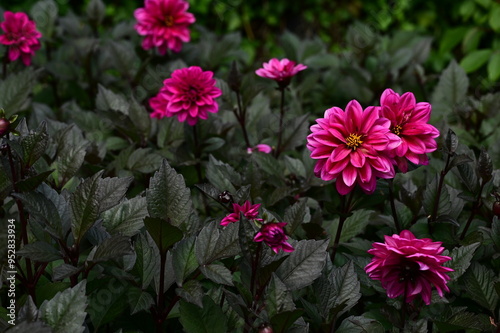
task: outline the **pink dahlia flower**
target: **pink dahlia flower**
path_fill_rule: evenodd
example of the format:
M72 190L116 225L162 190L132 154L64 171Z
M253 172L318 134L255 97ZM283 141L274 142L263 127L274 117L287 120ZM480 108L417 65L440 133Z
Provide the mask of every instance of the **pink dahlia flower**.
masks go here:
M259 76L270 79L274 80L278 83L280 87L285 88L290 82L291 78L301 71L307 68L307 66L300 64L296 64L295 62L285 58L281 60L274 58L267 63L263 63L263 68L258 69L255 73Z
M385 236L385 243L373 243L373 248L367 252L375 256L369 264L364 268L370 278L381 281L382 286L387 290L388 297L393 298L403 295L406 302L411 302L417 295L421 295L424 302L429 305L431 301L431 289L433 285L441 297L443 297L443 291L450 292L446 282L451 278L446 274L454 269L448 268L441 265L452 258L440 254L445 250L442 246L442 242L434 242L429 238L417 239L409 230L403 230L399 235Z
M190 67L176 70L172 73L171 78L166 79L158 95L149 100L150 105L153 109L152 118L159 118L177 116L180 122L186 121L191 126L195 125L199 119L208 119L208 113L216 113L218 110L218 104L214 99L222 95L222 91L218 88L214 86L216 82L211 71L202 71L201 67L193 66Z
M257 220L261 221L261 219L257 219L259 213L258 210L260 208L260 204L251 205L250 201L245 201L243 205L238 205L240 204L233 203L233 213L228 214L227 216L222 219L220 225L225 226L231 223L238 221L240 217L240 212L248 219L253 220Z
M294 248L287 242L288 237L286 235L284 231L284 226L288 223L282 222L284 223L267 223L263 224L259 232L254 236L254 242L264 242L277 254L281 248L285 252L293 252Z
M186 12L189 6L188 2L181 0L145 0L145 7L136 9L134 15L137 20L135 27L139 35L145 36L141 46L147 50L156 47L160 54L164 55L168 49L178 53L182 47L182 42L190 42L190 31L187 27L196 21L193 14Z
M272 147L266 144L257 144L256 146L247 148L247 153L250 154L256 151L262 152L268 154L272 151Z
M36 28L35 22L30 20L26 14L22 12L15 13L5 10L4 15L5 20L0 25L0 26L5 33L0 36L0 44L6 45L8 48L8 57L10 61L16 61L20 56L23 62L28 67L31 63L31 58L40 47L40 43L39 39L42 35Z
M437 148L437 144L435 140L440 134L438 130L433 126L427 123L429 121L431 112L431 104L424 102L416 103L414 94L410 92L405 93L401 96L390 89L386 89L381 96L381 115L391 121L391 131L401 138L402 143L390 153L399 168L402 172L407 172L408 168L408 164L406 159L417 165L428 165L428 159L426 153L434 152Z
M390 132L390 120L380 117L378 107L368 107L364 111L358 101L352 100L346 107L345 111L335 106L325 111L324 118L316 119L317 123L311 126L312 133L307 137L307 147L311 152L311 158L318 160L315 166L314 171L317 176L326 181L336 179L336 187L339 193L344 195L350 192L358 183L365 193L369 194L373 193L376 187L376 178L393 178L395 174L392 159L383 152L389 149L394 149L400 144L401 140L398 136Z

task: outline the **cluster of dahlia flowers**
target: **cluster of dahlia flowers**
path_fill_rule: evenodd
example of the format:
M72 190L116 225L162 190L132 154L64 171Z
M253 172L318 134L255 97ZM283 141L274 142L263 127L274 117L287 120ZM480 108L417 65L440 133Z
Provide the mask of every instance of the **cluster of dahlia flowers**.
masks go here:
M377 178L388 179L395 177L395 165L403 172L408 172L408 160L414 164L427 165L429 160L426 154L438 149L435 138L439 136L439 131L433 126L427 123L430 119L431 105L425 102L416 103L414 94L410 92L400 95L390 89L386 89L381 96L380 106L370 106L365 109L355 100L348 103L344 110L335 106L325 111L324 117L316 120L317 124L311 126L311 133L307 138L307 147L311 152L311 158L317 160L314 171L317 176L327 181L336 179L336 187L339 193L344 195L352 191L357 183L366 194L371 194L375 191Z

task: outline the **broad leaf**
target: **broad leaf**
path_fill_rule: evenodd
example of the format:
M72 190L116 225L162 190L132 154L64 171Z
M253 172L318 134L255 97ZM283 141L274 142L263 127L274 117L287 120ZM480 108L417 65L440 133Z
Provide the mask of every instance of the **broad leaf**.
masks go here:
M338 333L384 333L384 327L377 321L373 319L360 316L351 316L343 320L341 324L335 332Z
M140 234L135 244L135 252L137 257L134 268L135 273L140 279L143 289L147 288L155 276L159 274L160 268L160 256L158 248L154 246L154 242L152 238L146 233L142 233L144 234Z
M99 244L89 256L88 260L92 262L101 262L122 257L123 256L131 253L132 251L131 243L129 237L121 235L115 235L110 238L105 239L102 243Z
M284 221L287 222L286 229L288 234L292 234L302 223L308 223L311 217L310 214L309 209L307 206L307 199L301 199L296 203L292 206L288 207L285 211L284 216Z
M458 247L453 249L449 255L453 259L444 263L444 266L454 269L454 271L449 273L448 274L452 280L456 281L460 276L462 276L470 265L475 252L479 247L481 243L475 243L465 246Z
M41 241L36 242L27 244L17 251L17 254L24 257L29 258L35 261L42 262L49 262L57 260L62 258L62 254L51 245L45 242Z
M209 264L216 260L236 255L239 251L238 234L238 229L239 223L232 223L226 227L219 231L218 227L214 221L212 221L204 227L197 237L196 242L196 257L200 265Z
M494 288L494 283L496 280L496 275L493 271L478 263L473 263L471 268L466 273L464 276L464 281L467 292L466 295L467 296L475 301L486 309L494 312L498 304L499 297Z
M130 311L132 315L141 311L149 311L150 307L154 304L154 300L152 296L148 293L137 288L131 288L127 294L128 298L128 302L130 306L131 311Z
M122 234L130 237L138 233L144 225L144 218L148 215L146 198L142 197L135 197L131 199L123 201L114 207L105 211L102 215L103 221L103 225L110 234Z
M99 184L99 211L103 212L115 206L124 198L129 186L132 183L133 179L132 177L127 177L121 178L116 177L112 178L108 178L100 179Z
M154 218L146 217L144 223L149 234L152 238L158 247L160 253L166 253L169 248L182 239L183 235L181 230L175 226L168 223L164 220L158 218Z
M217 305L214 302L210 297L206 296L203 299L203 307L201 308L196 305L181 300L180 307L180 320L186 333L218 333L227 331L227 319L221 308Z
M207 278L218 284L228 285L229 286L233 286L232 278L232 274L230 270L223 265L213 264L205 265L199 267L203 275Z
M40 313L41 319L45 321L53 330L54 333L64 333L71 332L80 333L84 332L85 328L83 325L85 320L86 314L85 310L87 306L87 298L85 294L86 288L86 281L85 279L74 287L67 289L62 292L58 292L50 301L44 301L40 307Z
M39 127L36 132L33 132L28 135L21 138L21 145L23 149L23 161L25 166L29 168L45 153L46 148L48 144L49 137L48 136L46 124L44 121Z
M266 289L266 307L269 317L273 318L272 317L283 311L290 311L295 309L295 305L293 301L292 294L291 292L281 280L274 274L273 275Z
M172 252L173 265L177 284L181 286L187 277L199 267L195 253L195 237L189 237L177 243Z

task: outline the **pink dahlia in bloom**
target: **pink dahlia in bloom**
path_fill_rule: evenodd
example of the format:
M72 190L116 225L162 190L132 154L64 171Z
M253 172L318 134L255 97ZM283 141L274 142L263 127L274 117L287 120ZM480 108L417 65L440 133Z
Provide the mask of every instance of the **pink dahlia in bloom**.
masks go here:
M135 27L139 35L145 36L141 46L147 50L156 47L161 55L163 55L170 49L175 52L180 52L183 42L190 42L190 33L188 26L195 22L195 18L193 14L186 12L189 6L188 2L181 0L145 0L145 7L136 9L134 15L137 20Z
M401 96L397 93L390 89L386 89L381 96L381 115L391 121L391 131L400 137L402 142L399 146L390 152L399 169L403 172L407 172L408 168L407 159L413 163L419 165L428 165L428 159L426 153L434 152L437 148L437 144L435 140L440 134L436 128L428 123L431 112L431 104L424 102L416 103L414 94L410 92L405 93Z
M255 73L259 76L277 81L280 87L285 88L290 82L291 78L301 71L307 68L307 66L300 64L296 64L295 62L285 58L280 60L273 58L267 63L263 63L263 68L258 69Z
M31 63L31 58L40 47L40 43L39 39L42 35L36 28L35 22L30 20L26 14L22 12L15 13L8 11L4 11L4 16L5 20L0 25L5 34L0 35L0 44L6 45L8 48L8 57L10 61L16 61L20 56L23 62L28 67Z
M268 154L272 151L272 147L266 144L257 144L256 146L247 148L247 153L250 154L256 151L262 152Z
M420 294L424 302L429 305L431 301L431 288L434 286L441 297L443 297L443 291L450 292L447 283L451 278L446 274L454 269L441 266L452 258L440 254L445 250L442 246L442 242L435 242L428 238L418 239L409 230L403 230L399 235L385 236L385 243L373 243L373 248L367 252L375 256L369 264L364 268L370 278L381 281L382 286L387 290L388 297L393 298L403 295L406 302L410 302Z
M216 113L218 110L218 104L214 99L222 95L222 91L218 88L214 86L216 82L211 71L202 71L201 67L193 66L190 67L176 70L172 73L171 78L166 79L163 83L164 84L157 96L150 99L149 103L153 110L151 118L159 118L176 116L180 122L186 121L191 126L195 125L199 119L208 119L208 113Z
M231 223L237 222L240 218L240 212L248 219L253 220L257 220L261 221L261 219L257 219L259 213L258 210L260 208L260 204L251 205L250 201L245 201L243 205L238 205L240 204L233 203L233 213L228 214L227 216L222 219L220 225L226 226Z
M281 248L285 252L293 252L294 248L287 242L288 237L286 235L284 231L284 227L287 223L284 222L280 223L267 223L263 224L259 232L254 236L254 242L264 242L277 254Z
M345 111L335 106L325 111L324 118L316 119L317 123L311 126L312 133L307 137L307 147L311 152L311 158L318 160L315 166L314 171L317 176L326 181L336 179L336 187L339 193L343 195L349 193L357 183L365 193L369 194L373 193L376 187L376 178L393 178L395 174L392 159L383 152L389 149L394 149L400 144L401 139L389 130L390 120L380 117L379 109L375 107L368 107L364 111L358 101L352 100L346 107Z

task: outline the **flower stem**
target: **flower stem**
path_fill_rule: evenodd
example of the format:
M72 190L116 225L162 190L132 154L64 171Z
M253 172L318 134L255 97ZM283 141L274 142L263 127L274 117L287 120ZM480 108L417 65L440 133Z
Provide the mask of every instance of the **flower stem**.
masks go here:
M275 157L278 158L281 152L282 148L282 143L283 123L284 113L285 93L285 89L284 87L280 87L279 89L281 93L280 112L279 130L278 135L278 141L277 148L275 152Z
M201 162L201 148L199 142L197 125L196 124L192 126L193 130L193 136L194 146L195 160L195 166L198 178L199 183L202 183L203 179L202 177Z
M481 205L481 198L482 192L486 182L481 181L481 184L476 200L474 201L471 213L461 234L459 239L462 240L464 239L470 226L473 219L478 210Z
M351 210L351 204L353 197L353 193L348 194L348 197L349 196L346 201L346 196L342 195L341 196L341 211L339 219L339 222L334 242L332 249L331 258L332 263L333 265L334 261L339 245L342 229L345 222Z
M238 109L237 113L235 109L234 111L235 115L242 129L243 134L245 142L247 146L248 147L252 147L247 133L245 124L246 122L246 109L243 109L242 105L241 100L240 92L238 90L236 93L237 99Z
M438 211L441 193L444 185L444 179L449 170L449 166L451 158L451 154L448 154L445 167L444 168L441 172L436 195L434 202L433 210L431 214L428 219L429 232L432 233L432 222L434 222L437 218Z
M387 179L387 180L389 187L389 194L391 209L395 225L397 231L399 234L402 230L397 214L397 212L395 206L395 200L393 188L393 179Z

